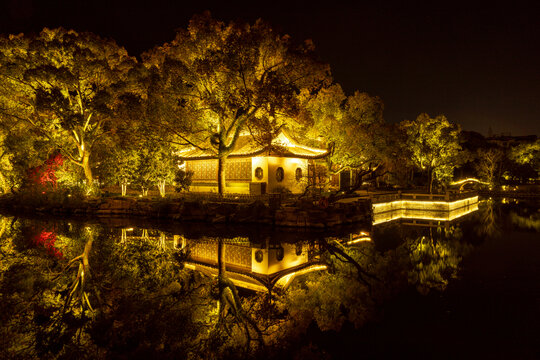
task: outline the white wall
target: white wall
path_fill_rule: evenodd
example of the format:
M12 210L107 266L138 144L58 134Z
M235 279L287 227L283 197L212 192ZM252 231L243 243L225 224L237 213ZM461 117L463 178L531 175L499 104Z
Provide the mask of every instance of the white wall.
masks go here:
M305 181L301 180L300 182L296 180L296 169L301 167L303 176L306 176L308 171L308 163L307 159L272 157L268 157L268 179L267 192L273 192L275 187L281 186L286 187L294 193L299 193L303 192L305 185ZM276 171L278 167L282 167L284 170L284 178L282 182L277 182L276 177Z
M273 157L260 156L258 157L253 157L251 169L252 182L266 182L266 193L274 192L274 188L281 186L285 187L295 193L303 193L306 183L306 178L308 171L308 159ZM225 190L226 193L249 193L249 183L236 183L228 180ZM196 192L217 192L217 186L191 186L190 190ZM277 182L276 177L276 171L278 167L282 167L284 171L284 178L282 182ZM262 179L255 178L255 169L260 166L263 170L263 175ZM303 178L300 182L296 180L296 168L302 168Z
M277 260L277 248L263 249L252 248L252 271L256 273L268 275L306 263L308 260L308 247L306 244L302 244L302 253L299 255L296 254L296 244L285 243L281 244L284 250L284 256L282 260ZM260 263L256 261L255 252L261 250L263 254L263 259Z

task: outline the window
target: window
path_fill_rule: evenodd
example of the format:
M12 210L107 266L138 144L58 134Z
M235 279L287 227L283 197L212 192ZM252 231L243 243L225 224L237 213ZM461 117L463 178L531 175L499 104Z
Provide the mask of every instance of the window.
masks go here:
M297 243L296 246L296 255L299 256L302 254L302 243Z
M280 246L276 250L276 259L279 261L283 260L284 256L284 248Z
M257 250L255 253L255 260L259 263L261 263L263 261L264 255L262 251L263 250Z
M261 167L257 167L255 170L255 177L259 180L261 180L263 177L263 169Z
M278 167L276 170L276 178L277 182L282 182L284 178L284 171L282 167Z
M296 167L295 175L296 181L300 181L302 177L302 168L298 167L297 169Z

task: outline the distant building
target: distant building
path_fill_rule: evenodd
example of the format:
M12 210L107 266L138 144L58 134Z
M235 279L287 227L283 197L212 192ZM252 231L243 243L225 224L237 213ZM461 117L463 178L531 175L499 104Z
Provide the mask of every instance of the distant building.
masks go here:
M237 141L236 149L227 157L225 164L225 177L226 181L224 193L259 194L278 191L283 188L294 193L299 193L303 192L308 182L313 182L315 177L314 169L320 168L322 161L328 154L328 150L299 144L283 131L268 145L262 145L258 143L249 135L241 135ZM179 153L180 158L185 161L185 170L193 172L192 183L189 191L200 192L217 192L217 178L218 160L216 154L209 150L203 150L193 147Z

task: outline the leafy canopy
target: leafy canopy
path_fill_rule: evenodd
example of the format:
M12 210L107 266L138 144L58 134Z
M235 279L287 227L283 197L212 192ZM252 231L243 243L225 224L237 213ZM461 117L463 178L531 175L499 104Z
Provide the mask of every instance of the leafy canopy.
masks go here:
M46 139L53 148L60 149L69 160L84 168L86 179L91 182L90 154L97 141L114 128L117 118L115 113L122 94L126 89L127 76L135 61L125 50L112 41L103 39L91 33L80 33L70 30L45 28L38 36L32 37L21 35L0 38L0 78L4 85L0 91L0 111L3 120L14 124L22 121L32 135L36 134Z
M413 121L405 121L401 123L402 128L407 135L407 148L411 151L413 164L420 169L428 172L429 190L432 191L432 184L434 179L443 182L450 181L453 175L453 170L458 164L461 147L459 143L459 139L460 129L459 125L450 123L444 115L439 115L432 119L427 113L422 113Z

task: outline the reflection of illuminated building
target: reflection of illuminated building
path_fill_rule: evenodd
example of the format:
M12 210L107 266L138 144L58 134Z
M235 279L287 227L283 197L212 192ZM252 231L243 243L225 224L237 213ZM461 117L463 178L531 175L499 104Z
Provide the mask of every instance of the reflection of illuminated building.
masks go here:
M312 271L326 269L326 265L319 261L316 247L305 242L289 243L275 243L268 241L261 243L251 243L247 237L238 237L222 239L226 272L227 277L237 286L258 291L268 291L276 287L283 288L287 287L296 276ZM185 264L186 268L199 271L211 276L218 276L218 254L219 242L217 238L187 239L181 235L166 236L164 232L131 228L122 229L120 242L125 242L128 238L133 239L139 238L156 241L158 246L163 249L185 249L189 251L189 257Z
M402 199L389 202L373 204L373 225L395 220L404 219L412 220L410 224L429 225L429 222L438 221L446 222L451 221L478 210L478 195L473 197L452 201L436 201L414 200L408 200Z
M253 244L246 238L223 239L224 259L228 278L237 286L259 291L267 291L276 286L284 288L297 276L307 272L326 268L326 266L320 263L314 253L314 249L305 243L288 244L290 243L273 244L269 242L262 244ZM186 267L200 271L213 276L218 274L218 248L219 244L217 239L209 238L195 241L181 238L183 244L179 244L180 238L175 236L175 246L189 248L190 254Z

